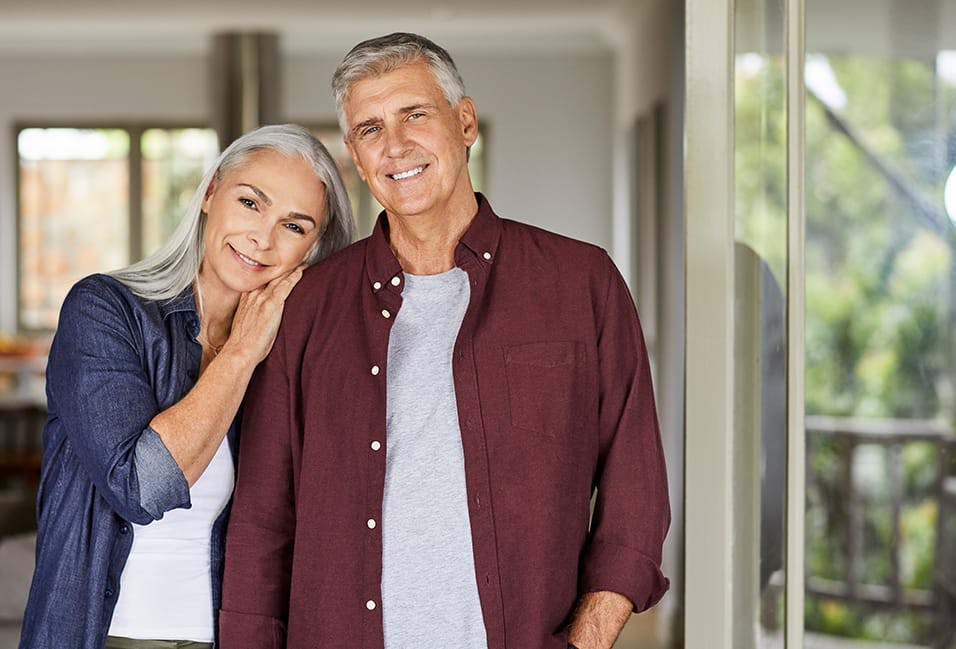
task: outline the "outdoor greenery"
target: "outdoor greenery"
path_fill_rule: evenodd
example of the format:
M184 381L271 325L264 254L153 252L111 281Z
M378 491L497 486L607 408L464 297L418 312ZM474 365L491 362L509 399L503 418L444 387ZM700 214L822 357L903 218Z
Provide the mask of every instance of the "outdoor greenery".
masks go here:
M953 308L955 231L943 207L943 187L955 160L956 90L940 77L934 61L885 60L845 55L814 58L813 71L809 65L806 125L806 270L806 411L808 415L936 420L952 426L954 415ZM747 54L738 59L736 89L736 235L766 259L781 286L785 286L786 234L786 129L781 60ZM838 440L817 436L809 441L806 556L807 576L839 580L845 576L843 530L848 518L840 503L845 471ZM938 471L937 448L931 443L911 443L902 447L901 581L904 588L932 589L938 505L933 491ZM863 502L863 537L858 566L862 583L889 586L892 526L888 477L890 461L888 448L876 444L859 446L855 456L856 488ZM807 598L806 629L872 640L927 643L932 624L931 615L904 611L883 613L823 598Z

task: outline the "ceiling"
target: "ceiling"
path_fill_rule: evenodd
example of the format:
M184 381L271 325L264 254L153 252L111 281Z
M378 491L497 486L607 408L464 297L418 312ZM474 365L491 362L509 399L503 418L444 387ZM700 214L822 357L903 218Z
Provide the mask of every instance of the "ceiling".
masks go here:
M623 19L641 5L641 0L270 0L0 0L0 52L174 50L195 51L207 48L211 33L230 30L272 30L280 33L284 49L295 51L341 51L363 38L393 31L418 31L459 50L468 48L518 50L608 49L615 46Z

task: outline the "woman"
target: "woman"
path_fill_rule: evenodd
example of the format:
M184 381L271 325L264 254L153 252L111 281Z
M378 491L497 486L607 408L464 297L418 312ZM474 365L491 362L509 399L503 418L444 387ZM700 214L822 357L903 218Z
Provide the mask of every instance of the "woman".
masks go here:
M346 192L327 150L302 127L287 125L262 127L237 139L204 177L179 227L161 251L111 275L95 275L77 282L63 304L47 370L48 416L39 496L36 565L20 643L21 648L97 648L212 647L221 579L224 526L234 479L238 408L251 374L272 346L286 298L305 267L350 243L353 223Z

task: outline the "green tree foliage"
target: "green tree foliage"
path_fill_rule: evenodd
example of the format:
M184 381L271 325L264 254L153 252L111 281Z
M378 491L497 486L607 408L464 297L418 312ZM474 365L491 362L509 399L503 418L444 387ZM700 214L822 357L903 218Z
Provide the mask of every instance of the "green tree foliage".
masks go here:
M955 236L942 207L943 186L956 156L947 152L948 112L956 103L956 92L940 81L932 62L835 55L827 60L846 101L830 107L810 92L806 112L806 307L806 414L867 418L908 418L953 421L953 323L949 312ZM786 255L786 123L782 61L746 54L737 62L735 139L736 235L767 261L783 287ZM843 578L847 512L841 510L847 475L839 440L813 437L808 448L807 572L809 576L837 580ZM902 448L901 581L906 588L932 588L937 506L932 490L937 476L937 450L932 444L914 443ZM855 467L863 514L862 551L858 565L863 583L889 585L892 529L888 476L891 459L887 447L857 448ZM928 616L904 611L882 613L822 598L807 598L807 628L852 637L908 642L926 641L932 622Z

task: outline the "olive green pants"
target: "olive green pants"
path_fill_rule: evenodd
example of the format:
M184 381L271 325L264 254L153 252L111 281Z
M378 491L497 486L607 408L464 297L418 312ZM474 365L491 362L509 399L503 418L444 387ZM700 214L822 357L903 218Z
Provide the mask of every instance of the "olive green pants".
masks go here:
M106 649L213 649L213 644L200 642L188 641L164 640L143 640L112 636L107 636Z

